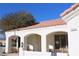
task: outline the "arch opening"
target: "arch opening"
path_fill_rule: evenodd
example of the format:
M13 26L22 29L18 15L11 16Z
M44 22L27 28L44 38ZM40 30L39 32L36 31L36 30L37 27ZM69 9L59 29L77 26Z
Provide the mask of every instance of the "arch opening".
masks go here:
M41 36L37 34L30 34L24 37L24 50L31 51L39 51L40 53L41 49Z
M58 52L67 53L68 51L68 36L67 32L57 31L59 32L54 32L47 35L46 37L47 39L46 38L47 47L46 45L47 52Z
M8 42L9 45L8 50L9 48L9 53L18 53L19 52L20 44L20 40L21 40L19 36L12 35L14 36L9 37L9 44Z

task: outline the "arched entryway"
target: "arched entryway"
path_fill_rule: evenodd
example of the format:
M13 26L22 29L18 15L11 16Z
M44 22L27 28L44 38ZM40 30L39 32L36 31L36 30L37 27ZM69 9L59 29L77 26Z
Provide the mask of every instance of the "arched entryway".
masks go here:
M53 32L49 34L45 37L47 38L46 44L47 42L47 47L46 45L47 52L52 52L53 51L58 52L67 53L68 51L68 36L67 32L57 31L59 32Z
M9 45L8 50L9 48L9 53L18 53L19 52L20 44L20 37L18 36L12 35L14 36L9 37L9 43L8 43Z
M28 34L30 35L26 35L24 38L24 50L31 51L41 51L41 36L37 34Z

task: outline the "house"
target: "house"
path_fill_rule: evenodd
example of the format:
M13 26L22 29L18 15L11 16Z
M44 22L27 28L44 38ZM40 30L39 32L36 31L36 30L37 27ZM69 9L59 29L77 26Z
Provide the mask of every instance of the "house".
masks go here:
M79 5L78 3L73 5L68 9L66 10L62 13L61 12L61 16L60 14L61 18L54 20L52 20L41 22L38 24L31 26L23 28L13 29L15 30L10 30L5 32L6 36L6 47L5 52L8 53L19 53L19 55L26 56L30 55L30 56L34 55L39 56L43 55L41 56L49 56L53 55L62 56L79 56L79 47L76 45L79 45L79 19L78 21L79 17Z
M3 39L0 39L0 46L5 46L5 41L7 40Z

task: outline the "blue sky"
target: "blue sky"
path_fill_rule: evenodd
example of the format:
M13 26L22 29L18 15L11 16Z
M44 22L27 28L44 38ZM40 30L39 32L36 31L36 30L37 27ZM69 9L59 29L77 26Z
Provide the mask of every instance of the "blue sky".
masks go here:
M46 20L55 19L60 18L60 16L59 15L65 10L70 7L73 3L18 3L20 4L16 3L17 4L13 3L4 3L0 4L0 18L7 14L14 12L20 11L24 11L29 12L33 15L37 22L38 22Z
M0 18L1 18L5 15L11 13L20 11L24 11L29 12L33 15L37 22L39 22L47 20L60 18L60 16L59 15L65 10L70 7L73 3L72 4L70 3L35 3L37 4L31 3L24 3L26 4L22 3L17 4L19 3L14 4L16 3L3 3L1 4L0 2ZM4 35L0 34L0 38L4 37Z

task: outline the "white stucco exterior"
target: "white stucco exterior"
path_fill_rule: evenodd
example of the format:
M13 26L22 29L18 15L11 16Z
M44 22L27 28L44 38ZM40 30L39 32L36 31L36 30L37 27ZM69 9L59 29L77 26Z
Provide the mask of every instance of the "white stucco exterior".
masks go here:
M23 56L28 55L45 55L43 56L47 55L51 55L50 51L48 54L47 50L48 48L47 47L47 43L48 45L50 41L51 42L53 45L53 41L51 41L53 39L49 40L48 38L48 43L46 42L47 40L47 35L51 33L60 32L66 32L68 36L68 53L66 53L70 55L68 56L79 56L79 46L78 48L79 42L79 19L78 21L79 17L79 7L77 8L65 16L61 18L65 20L67 24L63 25L54 26L46 27L38 28L28 29L24 29L20 30L19 28L19 30L15 29L17 30L7 31L5 32L6 36L6 48L5 52L8 53L9 51L9 45L10 41L9 43L9 37L16 34L18 36L21 38L21 42L20 43L21 45L19 49L19 55L25 55ZM41 36L41 44L40 42L41 46L41 49L40 47L41 51L39 52L35 52L31 51L31 52L23 49L26 48L26 49L28 48L23 46L28 46L26 44L24 45L25 40L23 39L29 35L30 34L36 34ZM66 55L64 52L63 54L61 53L57 54L60 55L58 54L62 55ZM53 36L49 36L50 38ZM34 43L39 44L37 42Z

